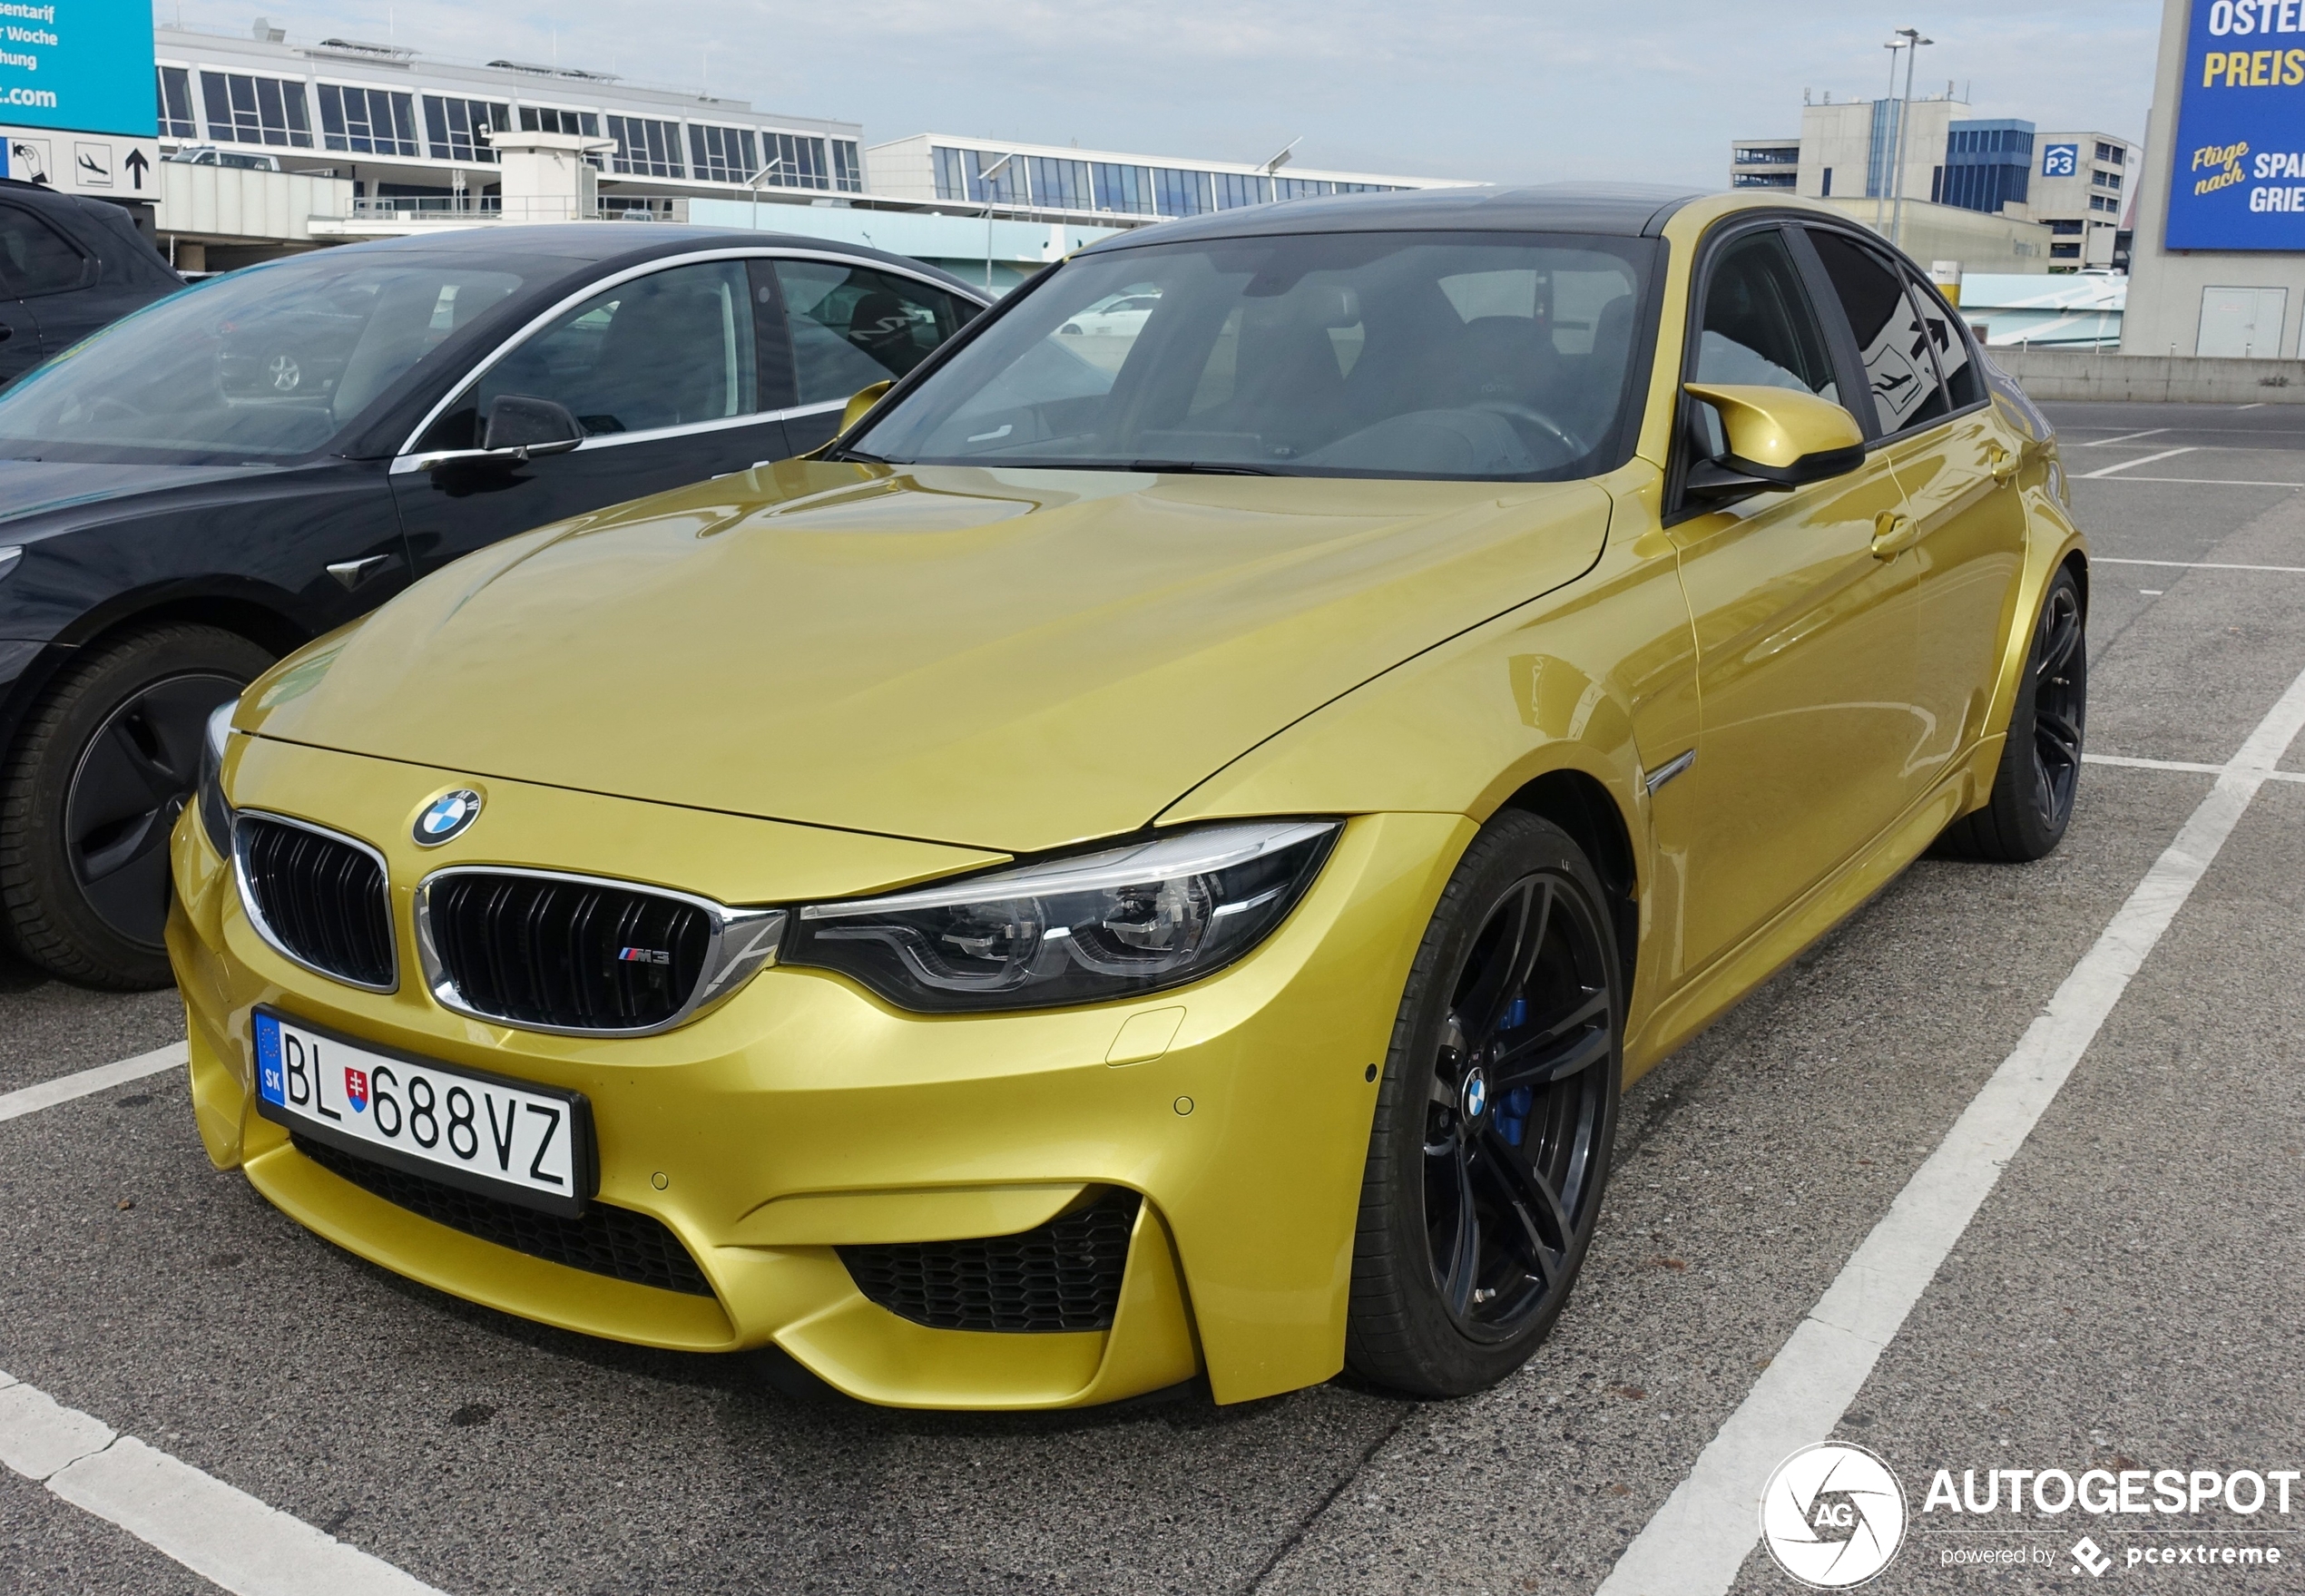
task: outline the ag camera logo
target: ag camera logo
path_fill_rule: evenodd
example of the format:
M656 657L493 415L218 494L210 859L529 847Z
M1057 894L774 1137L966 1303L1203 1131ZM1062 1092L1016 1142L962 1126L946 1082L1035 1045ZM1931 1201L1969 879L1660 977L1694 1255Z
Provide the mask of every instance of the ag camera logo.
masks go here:
M1815 1589L1836 1590L1858 1586L1878 1576L1895 1559L1906 1534L1908 1508L1902 1485L1880 1456L1861 1446L1829 1442L1808 1446L1786 1458L1771 1475L1762 1494L1760 1513L1761 1539L1780 1568L1794 1579Z

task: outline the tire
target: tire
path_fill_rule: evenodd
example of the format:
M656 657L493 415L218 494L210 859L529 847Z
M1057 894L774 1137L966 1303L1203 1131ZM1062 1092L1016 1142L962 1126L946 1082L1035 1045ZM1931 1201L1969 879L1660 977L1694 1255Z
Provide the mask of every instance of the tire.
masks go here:
M2072 818L2084 749L2087 678L2085 617L2077 580L2069 567L2059 570L2044 595L1988 803L1948 827L1934 849L1939 856L1991 862L2031 862L2045 857L2059 845Z
M1506 810L1478 836L1453 874L1418 949L1398 1012L1375 1112L1358 1226L1347 1333L1347 1367L1366 1381L1417 1397L1457 1397L1490 1386L1520 1366L1545 1339L1565 1304L1589 1246L1607 1179L1621 1084L1623 993L1605 894L1590 862L1564 831L1535 815ZM1550 1079L1544 1085L1514 1083L1532 1070Z
M36 705L0 770L0 922L21 956L52 974L83 985L117 990L163 988L172 979L162 937L169 900L168 837L196 781L206 716L272 663L270 652L236 633L203 625L170 623L102 644L68 666Z

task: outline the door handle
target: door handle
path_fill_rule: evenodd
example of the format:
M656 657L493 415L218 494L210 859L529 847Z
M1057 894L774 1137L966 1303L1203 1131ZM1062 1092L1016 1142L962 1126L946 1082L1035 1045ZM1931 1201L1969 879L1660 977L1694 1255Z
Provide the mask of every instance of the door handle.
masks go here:
M1918 541L1917 528L1909 516L1895 512L1882 511L1875 516L1875 533L1870 544L1871 552L1876 558L1884 561L1891 560Z
M2014 480L2021 468L2022 463L2021 457L1996 442L1987 445L1987 454L1992 475L1996 484L2006 484Z

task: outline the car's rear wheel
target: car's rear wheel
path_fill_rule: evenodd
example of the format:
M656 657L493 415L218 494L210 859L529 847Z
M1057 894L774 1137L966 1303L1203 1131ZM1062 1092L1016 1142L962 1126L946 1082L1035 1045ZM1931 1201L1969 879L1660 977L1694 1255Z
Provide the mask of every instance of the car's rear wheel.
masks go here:
M1535 816L1509 810L1490 823L1459 862L1421 945L1400 1008L1376 1108L1357 1239L1347 1342L1347 1365L1364 1379L1422 1397L1458 1396L1491 1385L1520 1366L1544 1339L1564 1306L1589 1245L1606 1182L1621 1082L1622 986L1604 894L1593 867L1566 832Z
M2083 757L2087 686L2085 613L2077 580L2069 567L2058 571L2043 599L1988 803L1948 827L1936 847L1940 855L1997 862L2029 862L2044 857L2058 846L2071 820Z
M127 990L163 987L171 979L162 935L170 899L169 836L197 780L206 717L271 663L270 652L237 634L203 625L171 624L122 637L68 667L33 711L0 777L0 905L8 934L22 956L56 976L93 986Z

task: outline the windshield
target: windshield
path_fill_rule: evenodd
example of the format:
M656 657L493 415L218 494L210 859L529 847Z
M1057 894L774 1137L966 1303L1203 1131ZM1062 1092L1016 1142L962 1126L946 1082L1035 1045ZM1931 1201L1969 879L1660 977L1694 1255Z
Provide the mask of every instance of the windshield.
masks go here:
M106 462L229 464L294 457L323 449L369 404L451 334L519 289L524 279L515 272L398 255L321 256L235 272L183 290L107 328L0 395L0 457Z
M855 441L853 454L895 462L1477 479L1558 479L1590 475L1612 464L1631 387L1630 357L1654 244L1646 240L1539 235L1364 233L1234 239L1095 251L1067 262Z

